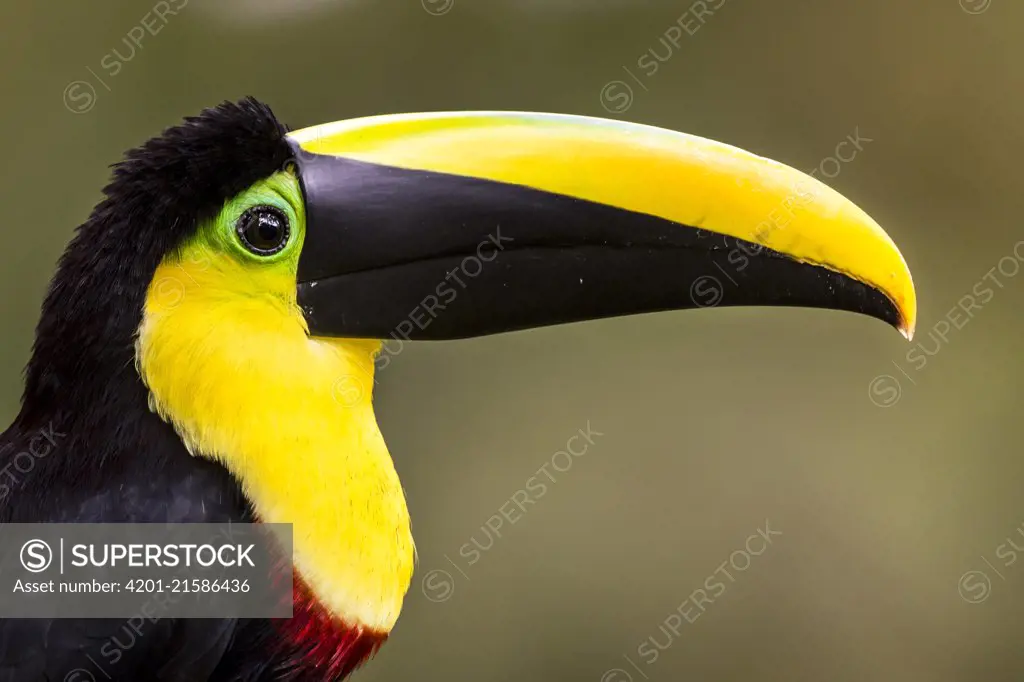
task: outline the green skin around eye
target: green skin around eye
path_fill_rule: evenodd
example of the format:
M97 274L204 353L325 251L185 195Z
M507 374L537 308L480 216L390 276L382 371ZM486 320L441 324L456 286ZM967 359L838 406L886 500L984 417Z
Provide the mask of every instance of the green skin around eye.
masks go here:
M195 236L182 245L180 252L181 261L208 262L215 257L229 256L245 267L271 267L295 273L305 234L305 219L303 199L297 176L292 171L283 171L256 183L227 202L216 217L201 224ZM271 206L280 210L287 218L289 226L289 242L282 250L269 256L261 256L248 250L241 242L236 229L238 220L248 209L261 205Z

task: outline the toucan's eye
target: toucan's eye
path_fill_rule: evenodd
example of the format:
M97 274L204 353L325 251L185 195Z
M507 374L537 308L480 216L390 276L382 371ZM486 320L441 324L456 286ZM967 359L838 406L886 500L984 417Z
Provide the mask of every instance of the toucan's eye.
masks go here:
M281 210L275 207L266 205L261 205L247 209L238 220L236 226L236 232L245 248L255 254L262 256L269 256L280 252L287 244L290 233L288 218Z

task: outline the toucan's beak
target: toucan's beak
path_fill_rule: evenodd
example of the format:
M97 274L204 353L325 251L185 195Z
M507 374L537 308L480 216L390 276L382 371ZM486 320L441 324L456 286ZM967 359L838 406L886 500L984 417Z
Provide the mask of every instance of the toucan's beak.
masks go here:
M290 134L306 203L307 230L299 266L298 300L314 336L431 339L459 338L617 315L717 305L782 305L841 309L881 318L911 337L916 319L916 298L910 273L896 245L870 217L832 189L794 169L717 142L647 126L575 116L524 113L466 112L367 117L304 129Z

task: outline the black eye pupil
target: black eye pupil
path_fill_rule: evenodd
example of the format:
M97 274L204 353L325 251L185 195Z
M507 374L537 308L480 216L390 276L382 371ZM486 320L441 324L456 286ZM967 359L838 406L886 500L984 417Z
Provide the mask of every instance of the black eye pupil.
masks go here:
M241 241L248 250L258 255L266 256L275 254L282 250L287 244L290 232L287 216L280 210L271 206L257 206L249 209L239 218L236 228Z

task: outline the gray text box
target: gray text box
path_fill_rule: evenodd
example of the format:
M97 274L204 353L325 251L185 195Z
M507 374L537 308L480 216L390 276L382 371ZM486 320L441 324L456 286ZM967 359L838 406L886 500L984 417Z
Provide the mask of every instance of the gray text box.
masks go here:
M239 618L292 617L292 527L287 524L230 524L0 524L0 618L111 618L132 617Z

